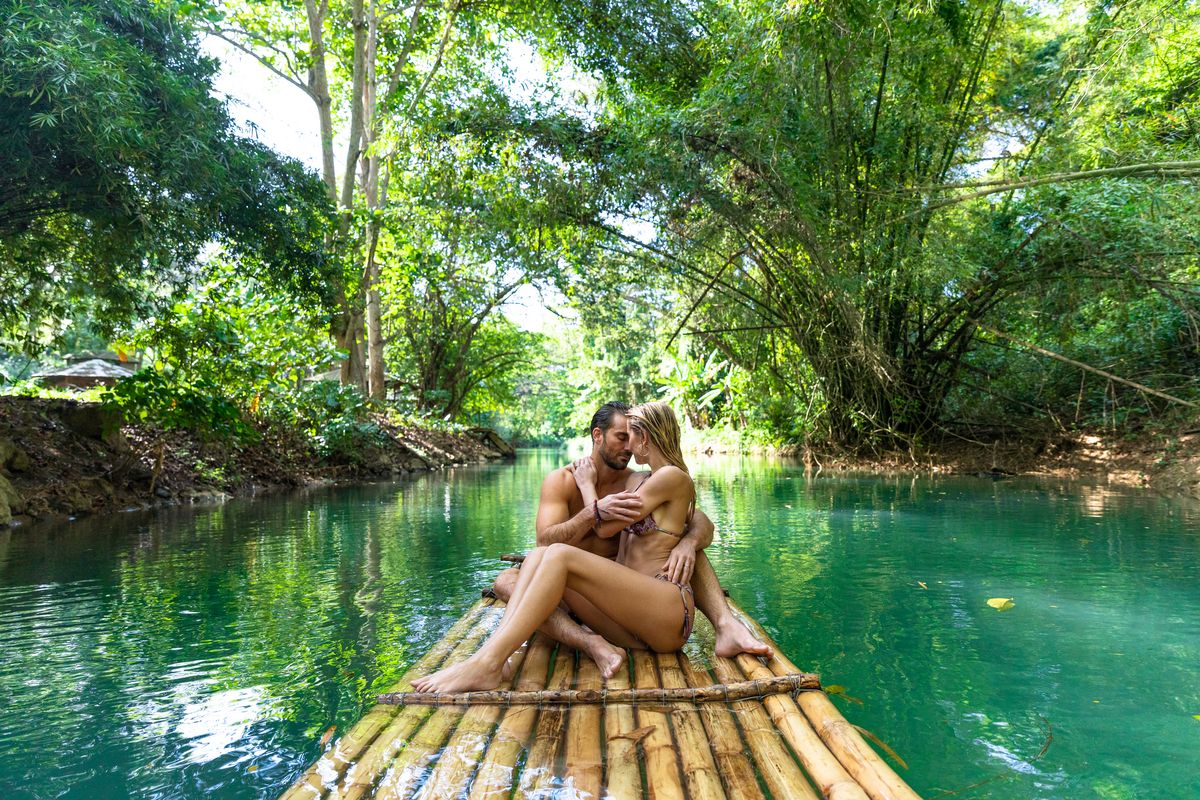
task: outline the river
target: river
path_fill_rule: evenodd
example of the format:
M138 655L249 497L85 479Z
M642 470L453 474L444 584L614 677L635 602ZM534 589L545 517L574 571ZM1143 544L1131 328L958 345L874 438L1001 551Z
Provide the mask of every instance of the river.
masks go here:
M1194 505L1124 488L1031 479L873 477L826 473L810 478L788 461L697 457L694 464L700 505L718 525L710 556L729 593L765 626L794 661L845 691L834 698L848 718L887 742L909 765L901 773L923 796L1009 800L1200 798L1200 513ZM343 732L475 599L499 566L494 556L530 547L539 480L563 455L529 450L514 464L457 469L400 482L100 518L0 532L0 789L6 800L54 798L272 798L320 753L322 738ZM688 649L695 658L711 650L711 629L701 624ZM992 598L1012 598L1004 612L987 605Z

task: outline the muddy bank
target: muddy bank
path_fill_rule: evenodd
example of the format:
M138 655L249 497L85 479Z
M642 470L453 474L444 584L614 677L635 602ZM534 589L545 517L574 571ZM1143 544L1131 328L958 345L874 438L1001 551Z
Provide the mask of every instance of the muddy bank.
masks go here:
M0 398L0 525L168 504L214 500L337 482L387 479L413 472L511 457L512 449L492 431L481 429L452 433L394 424L384 418L375 419L383 435L344 455L321 457L304 435L263 429L260 441L244 446L202 439L185 430L164 431L149 425L129 425L96 404L9 396Z
M1020 475L1032 475L1099 480L1118 485L1143 487L1167 496L1185 496L1200 500L1200 421L1194 420L1155 430L1117 433L1103 431L996 433L978 431L961 438L951 437L911 450L883 452L863 455L791 448L787 452L807 461L813 469L938 474L980 475L998 478Z

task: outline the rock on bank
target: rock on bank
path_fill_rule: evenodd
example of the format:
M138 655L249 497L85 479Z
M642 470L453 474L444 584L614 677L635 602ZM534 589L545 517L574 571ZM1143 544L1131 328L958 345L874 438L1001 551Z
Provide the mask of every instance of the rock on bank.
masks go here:
M210 500L327 483L385 479L408 473L511 457L511 447L493 431L478 428L456 433L397 424L382 417L373 420L382 433L365 446L340 456L321 456L309 440L298 433L263 428L259 441L249 445L207 440L185 430L163 430L148 424L129 425L98 404L2 395L0 399L0 526L37 520L200 500Z

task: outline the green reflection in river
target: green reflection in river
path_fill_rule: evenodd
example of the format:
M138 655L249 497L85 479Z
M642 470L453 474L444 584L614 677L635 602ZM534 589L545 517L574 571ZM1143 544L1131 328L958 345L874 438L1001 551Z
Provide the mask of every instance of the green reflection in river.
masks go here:
M765 625L795 661L864 703L837 700L850 718L884 738L910 762L910 782L928 796L982 783L956 798L1200 798L1195 755L1200 748L1200 688L1195 666L1200 660L1200 524L1189 506L1134 492L1052 482L807 476L791 465L759 459L700 459L695 463L700 503L719 525L710 556L735 599ZM499 566L493 556L529 547L539 479L562 456L525 453L518 465L455 470L398 483L0 533L0 787L5 797L272 797L316 757L322 733L335 724L340 732L468 607ZM1016 598L1012 611L997 613L984 602L995 596ZM711 634L702 625L688 650L701 657ZM1039 760L1050 724L1055 738Z

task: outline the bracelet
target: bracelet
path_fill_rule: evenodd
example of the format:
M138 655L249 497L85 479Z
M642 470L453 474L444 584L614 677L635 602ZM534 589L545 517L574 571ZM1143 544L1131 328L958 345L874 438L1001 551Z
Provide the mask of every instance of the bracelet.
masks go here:
M593 507L595 519L597 524L602 524L604 520L603 519L599 510L598 505L598 498L593 501Z

